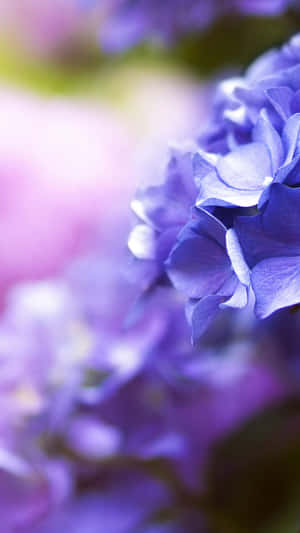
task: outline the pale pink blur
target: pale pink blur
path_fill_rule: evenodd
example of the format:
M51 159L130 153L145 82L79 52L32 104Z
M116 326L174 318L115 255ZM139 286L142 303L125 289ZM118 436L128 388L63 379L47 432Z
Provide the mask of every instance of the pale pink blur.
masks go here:
M56 54L62 52L65 47L69 48L75 44L83 41L86 36L90 42L96 42L97 38L97 28L99 24L97 13L97 9L84 9L78 0L8 0L0 2L0 29L1 33L18 44L26 51L38 56L42 56Z
M125 247L130 215L129 205L137 184L148 173L157 173L156 162L161 162L161 153L170 137L175 140L183 135L195 133L196 124L200 123L204 115L205 93L203 89L196 89L193 83L170 75L153 72L137 76L135 87L124 84L124 106L116 107L97 103L97 98L91 101L39 97L7 88L0 88L0 304L8 288L20 281L45 278L59 272L71 258L97 243L106 247L117 240Z
M131 169L132 145L127 129L122 122L108 107L62 100L48 100L2 89L0 96L0 291L18 280L38 278L49 275L58 270L74 254L86 246L100 224L100 236L103 211L113 218L116 207L112 197L116 192L128 200Z

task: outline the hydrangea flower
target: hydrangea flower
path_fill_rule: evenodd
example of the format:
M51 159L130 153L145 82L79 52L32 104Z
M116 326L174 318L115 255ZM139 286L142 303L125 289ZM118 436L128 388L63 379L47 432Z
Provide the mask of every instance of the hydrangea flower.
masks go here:
M137 283L143 291L148 291L158 285L168 284L168 279L174 283L175 287L191 299L188 308L189 319L192 324L193 338L196 344L202 334L216 315L220 307L244 307L248 299L249 274L237 241L231 233L226 239L226 226L215 217L202 209L195 209L191 216L191 209L197 197L197 181L194 177L193 164L193 154L194 144L190 144L188 153L186 145L171 150L171 157L166 169L164 182L156 186L148 186L139 190L131 205L138 218L138 222L129 235L128 246L134 257L131 267L132 273ZM210 154L205 163L205 170L210 168ZM207 256L208 248L213 256ZM202 264L203 274L200 273Z
M164 181L157 186L138 191L132 207L140 219L129 237L129 248L139 260L139 274L147 289L170 282L188 298L187 316L192 326L193 339L196 343L221 307L242 307L247 304L249 292L253 290L256 298L255 311L259 318L264 318L279 309L300 303L300 284L298 280L297 221L298 204L300 111L299 106L300 36L296 35L282 49L269 52L257 60L249 69L244 78L228 80L217 89L213 120L207 130L194 143L171 155Z
M256 312L259 318L267 317L276 310L299 303L300 299L299 258L299 212L300 190L292 189L280 184L276 184L271 187L270 199L262 213L253 217L237 217L234 227L243 248L245 257L251 271L251 281L256 297Z
M297 238L295 234L299 177L299 139L300 117L297 101L299 88L299 51L300 42L298 34L280 50L268 53L254 63L241 83L233 84L235 88L231 97L223 102L222 113L218 116L223 142L222 154L214 153L215 159L207 172L207 161L203 161L202 155L196 154L194 160L195 174L199 184L199 192L196 202L197 206L256 207L262 212L256 217L238 217L232 222L250 272L251 282L256 298L256 314L262 319L277 310L298 303L297 279L291 272L292 257L297 255L295 250ZM283 243L289 243L289 250L284 249ZM284 270L287 277L280 278ZM229 229L229 235L233 236L234 232ZM244 135L239 135L241 127ZM270 245L274 240L274 248ZM240 209L240 215L245 214Z
M92 528L98 516L96 510L105 506L106 511L103 517L115 532L128 523L151 522L164 506L174 509L186 505L184 515L170 514L171 525L175 528L178 521L197 529L201 517L193 517L194 510L183 499L183 492L196 499L199 489L199 479L212 443L226 434L247 416L285 394L285 386L277 374L265 365L252 363L253 345L246 340L241 342L240 335L235 347L234 336L229 335L227 359L216 358L212 378L208 368L217 352L223 353L225 345L224 338L218 349L215 335L191 358L182 315L174 313L175 303L173 297L166 309L167 296L171 291L163 291L153 304L154 315L151 322L151 311L143 315L144 326L138 323L127 332L120 328L118 314L105 313L99 295L104 298L104 285L107 291L105 301L114 307L113 288L99 272L99 260L94 271L99 273L96 286L92 276L87 277L87 263L92 274L91 257L80 269L76 263L70 279L73 288L70 295L81 306L66 306L66 298L58 298L62 305L50 305L51 287L32 286L24 293L17 292L4 325L14 325L13 331L23 347L22 337L33 329L35 342L40 335L40 346L47 358L37 359L47 369L44 375L45 383L35 374L43 402L39 404L40 414L34 411L33 420L39 421L34 433L30 425L29 437L41 435L46 447L55 453L55 443L59 442L68 457L76 457L71 470L75 483L95 489L71 496L58 510L49 510L43 531L52 531L60 524L76 519L76 511L87 505L92 513L90 517L83 513L80 520ZM154 472L141 479L135 477L137 472L156 461L168 466L172 472L171 482L162 487ZM117 504L121 494L146 491L149 483L154 493L143 506L134 498L120 508ZM48 293L48 309L40 295ZM32 354L25 345L24 357ZM70 329L68 325L69 320L78 327ZM179 355L181 360L181 367L175 363ZM97 342L86 342L91 335ZM90 290L93 286L94 302ZM116 519L116 507L120 510ZM223 327L228 332L228 323ZM97 489L100 482L102 490Z
M242 144L246 144L253 141L253 131L261 115L268 120L280 135L288 119L299 111L298 99L299 81L299 35L295 35L292 39L279 50L270 50L257 59L248 69L243 77L223 80L216 89L215 102L215 107L210 125L200 136L201 145L205 147L207 151L225 154Z
M268 197L269 188L272 183L292 182L297 176L296 172L299 158L297 149L300 121L300 114L296 113L287 119L280 135L271 123L264 107L252 130L252 142L236 147L226 155L215 158L215 164L211 164L210 171L204 175L203 160L199 153L194 158L196 176L199 180L199 191L196 206L234 206L245 207L256 206L261 207ZM205 160L205 167L209 164Z
M248 297L248 287L249 283L248 276L244 274L244 270L234 270L234 264L230 259L226 247L226 227L216 218L203 210L195 210L193 220L187 224L178 237L178 241L173 248L165 264L167 273L175 288L183 292L191 299L188 311L190 313L194 340L199 339L211 321L215 316L220 306L224 307L228 306L240 308L246 305Z
M238 13L264 15L280 15L289 5L293 4L293 0L268 0L258 1L240 0L226 1L212 0L208 2L204 0L169 0L162 3L158 0L116 0L107 4L106 20L101 29L100 38L103 48L108 51L116 52L127 48L149 38L160 41L169 42L174 40L178 35L190 32L201 31L214 22L215 19L233 10Z
M24 528L38 533L57 531L65 524L78 528L98 526L99 512L112 533L127 532L134 526L160 532L159 514L168 509L167 531L174 533L187 529L197 531L203 518L188 501L194 501L201 489L199 482L210 446L252 413L284 395L287 387L270 367L250 361L256 349L242 333L243 328L231 317L223 323L218 336L208 334L197 351L190 346L181 299L168 287L163 287L135 309L132 305L137 292L122 276L119 268L122 246L112 239L104 260L102 242L99 248L73 262L59 278L17 286L12 292L0 324L0 401L3 411L0 427L0 465L11 480L15 506L7 506L7 523L18 526L22 516ZM224 228L204 211L214 234L223 244Z
M201 507L195 508L195 501L201 500L203 473L211 446L243 421L248 415L277 400L284 394L284 388L274 374L261 366L246 365L239 377L215 388L202 387L182 394L158 377L149 369L117 391L116 395L103 403L95 404L91 414L96 420L107 420L120 431L122 445L110 462L102 463L97 456L87 455L87 463L83 454L78 448L77 463L81 465L77 480L83 479L87 487L82 489L80 494L74 495L67 504L50 514L37 530L37 533L54 532L63 524L71 524L75 529L89 526L91 531L96 531L100 512L102 523L109 525L111 533L131 531L132 525L139 525L139 530L176 533L189 526L189 531L196 532L205 520ZM74 438L83 439L85 426L81 426Z
M187 152L185 148L176 147L171 149L170 158L161 184L140 188L131 204L133 211L137 217L137 223L130 234L128 242L129 249L138 261L138 270L141 286L145 289L149 288L155 280L161 277L164 272L164 262L175 242L179 229L189 220L190 209L197 194L197 190L193 180L193 174L191 154L194 146L191 147L191 152Z

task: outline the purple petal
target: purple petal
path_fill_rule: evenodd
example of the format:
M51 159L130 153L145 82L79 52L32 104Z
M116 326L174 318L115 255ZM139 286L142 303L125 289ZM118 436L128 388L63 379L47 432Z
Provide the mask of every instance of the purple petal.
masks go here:
M266 93L270 101L276 110L283 120L287 120L291 113L291 102L294 94L292 90L288 87L276 87L268 89Z
M268 149L263 143L252 143L247 145L242 146L235 151L220 159L217 166L217 170L222 181L227 185L239 190L256 191L263 189L263 183L265 178L272 175L271 161Z
M196 201L196 205L199 207L210 206L222 206L226 207L231 206L249 207L257 204L261 193L261 189L252 191L245 191L230 187L220 180L216 172L214 170L202 180L199 190L199 194Z
M294 114L299 113L300 111L300 90L297 90L293 97L291 104L291 113Z
M214 240L218 243L225 249L226 243L225 237L226 235L226 227L213 215L205 210L200 208L201 209L194 209L193 213L196 223L195 230L198 234L202 234Z
M272 165L272 176L276 172L283 162L283 148L281 140L279 135L275 129L267 118L265 113L262 113L253 131L253 141L263 143L268 147L270 153Z
M187 316L191 325L192 331L192 339L194 344L197 344L204 333L210 325L216 316L220 311L220 304L224 301L224 297L217 295L210 295L203 298L199 301L195 302L192 301L187 304Z
M235 290L230 299L225 301L225 302L220 304L220 308L232 307L233 308L242 308L246 306L248 301L248 289L243 284L239 282L237 285Z
M111 456L120 451L121 437L119 431L115 428L102 423L91 417L78 416L71 422L67 436L70 447L83 456L90 458L103 458Z
M300 303L300 257L277 257L264 260L253 269L252 278L253 289L256 297L256 304L255 309L256 313L259 318L265 318L277 310Z
M194 155L193 160L193 167L195 179L197 184L201 184L202 179L206 176L213 170L214 170L216 162L217 162L217 158L215 155L212 160L207 154L198 152Z
M247 286L250 284L250 275L248 266L245 261L241 247L236 233L233 229L229 229L226 234L226 238L227 252L231 261L234 271L241 283Z
M188 238L178 243L173 249L166 264L166 267L169 278L177 289L184 292L189 298L200 298L216 292L225 282L228 277L230 270L230 262L224 249L219 244L203 235L195 235L195 237Z
M270 199L267 207L262 216L262 223L264 231L278 240L296 247L299 248L300 244L300 189L292 189L280 184L274 184L271 188Z
M282 133L282 140L284 148L286 155L284 164L287 165L291 162L296 152L296 150L299 144L300 120L300 114L298 113L291 117L286 123Z
M137 224L131 232L128 241L128 246L130 250L134 256L140 259L148 260L155 259L156 251L156 233L153 229L148 226L144 224Z
M259 262L270 257L291 256L300 255L300 190L292 189L280 184L273 184L270 190L270 199L263 213L263 214L253 217L238 217L234 226L246 260L251 269Z
M189 211L183 203L178 201L178 200L167 198L163 187L148 187L150 188L138 192L136 198L132 201L131 206L132 209L138 217L146 223L158 230L162 230L175 224L184 224L187 220Z

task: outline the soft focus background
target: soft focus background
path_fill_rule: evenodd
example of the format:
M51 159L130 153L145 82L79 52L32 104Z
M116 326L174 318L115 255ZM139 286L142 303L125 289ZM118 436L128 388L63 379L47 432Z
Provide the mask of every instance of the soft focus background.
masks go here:
M135 309L141 305L137 288L128 279L127 236L133 220L129 206L138 183L161 177L169 145L175 151L182 141L200 134L209 118L213 85L224 76L238 75L257 54L283 42L299 29L300 16L295 9L282 10L280 16L255 16L250 8L245 13L229 12L171 43L158 39L136 40L133 47L122 45L112 51L106 36L104 2L66 0L0 0L0 456L0 530L4 533L62 533L68 528L71 533L243 533L252 532L297 533L300 529L299 507L300 441L297 349L290 340L288 365L282 365L281 352L287 350L285 319L299 325L298 315L281 315L282 336L273 318L262 330L245 309L238 318L233 312L217 323L214 330L208 331L199 350L192 349L181 300L164 289L152 298L142 320Z

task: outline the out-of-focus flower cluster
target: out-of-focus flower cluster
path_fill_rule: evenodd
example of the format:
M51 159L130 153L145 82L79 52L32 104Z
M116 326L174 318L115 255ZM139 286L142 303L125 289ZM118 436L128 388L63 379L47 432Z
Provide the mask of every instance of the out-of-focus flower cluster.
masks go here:
M98 531L100 522L108 533L154 532L204 531L209 517L201 501L207 496L206 465L212 446L261 409L285 398L290 389L282 375L265 360L256 359L265 337L254 343L250 332L256 328L247 311L237 320L234 313L220 319L217 333L209 329L197 349L191 348L189 330L185 320L183 299L167 285L141 299L139 287L127 281L132 265L126 265L125 243L129 225L127 204L134 184L133 164L128 152L132 141L115 115L104 109L76 103L53 102L3 91L3 117L16 117L12 128L8 119L2 123L7 135L1 153L4 169L10 168L10 177L18 176L25 188L16 190L9 188L4 170L1 175L7 191L2 218L3 227L7 226L1 242L3 253L3 307L0 324L0 398L2 413L0 428L0 471L2 528L5 533L17 531L41 533L62 531L67 526L73 531ZM182 108L193 133L195 108L182 100ZM183 129L185 120L179 113L168 114L164 98L164 113ZM172 129L170 125L150 136L160 144ZM202 119L207 93L202 89L197 112ZM122 161L122 179L118 176L120 160L115 158L116 149ZM75 231L76 246L69 245ZM46 138L33 135L44 130ZM174 91L171 84L169 102Z
M125 49L149 38L153 40L169 43L173 41L181 34L203 31L219 17L233 13L247 15L251 14L258 15L280 15L290 6L294 4L294 0L213 0L209 1L203 0L169 0L162 2L158 0L114 0L106 2L106 10L100 32L100 40L104 50L112 52L116 52ZM97 3L97 0L87 1L88 5Z
M65 522L77 530L90 524L91 531L97 531L100 519L109 532L158 529L163 526L174 532L188 527L197 532L205 518L197 501L201 502L207 457L212 444L252 413L285 396L288 390L283 378L265 362L253 360L258 347L249 338L249 319L237 323L234 315L219 323L218 336L211 330L197 351L191 348L181 301L170 288L163 288L145 303L132 306L137 292L117 268L123 247L114 241L103 255L102 247L75 260L58 279L21 285L12 291L0 327L1 400L3 408L0 455L3 483L12 484L12 499L16 485L21 492L17 514L12 506L18 503L9 499L6 509L7 532L22 525L21 531L30 531L35 523L37 532L62 530Z

